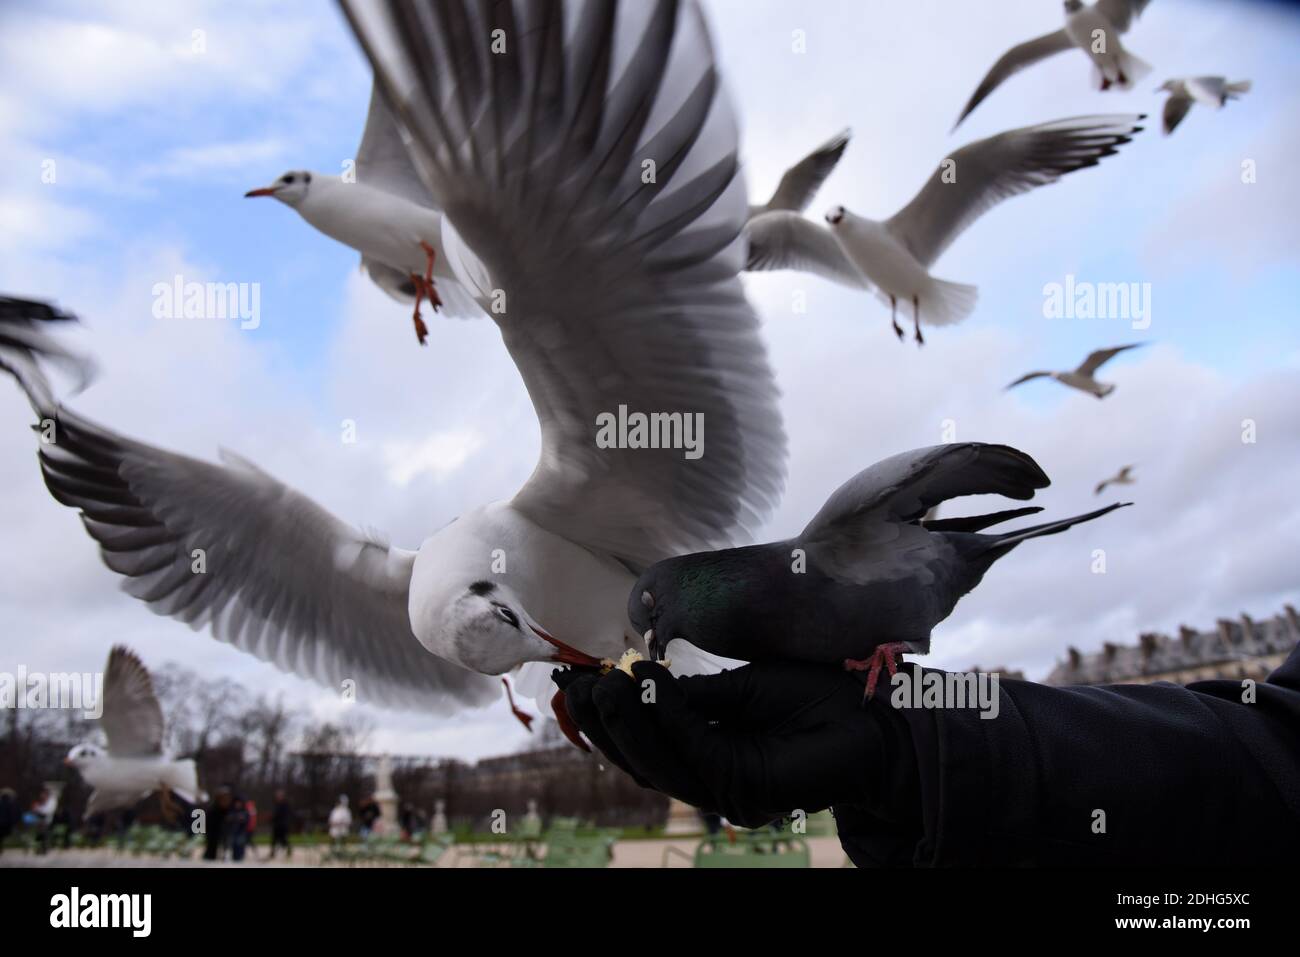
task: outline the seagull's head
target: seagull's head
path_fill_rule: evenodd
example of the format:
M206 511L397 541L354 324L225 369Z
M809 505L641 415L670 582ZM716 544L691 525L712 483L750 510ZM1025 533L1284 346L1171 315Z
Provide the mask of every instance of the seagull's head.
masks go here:
M826 222L833 227L838 226L844 219L847 212L844 206L838 205L829 209L825 215Z
M251 190L245 194L245 198L260 197L272 197L292 207L297 207L306 197L311 186L313 175L310 171L296 170L286 172L268 186Z
M103 749L93 744L81 744L72 748L64 759L64 765L82 770L88 766L97 763L105 758L105 753Z
M431 653L482 674L500 675L530 661L599 667L600 660L566 644L548 632L530 616L513 590L502 581L475 580L455 589L444 599L436 626L418 637Z

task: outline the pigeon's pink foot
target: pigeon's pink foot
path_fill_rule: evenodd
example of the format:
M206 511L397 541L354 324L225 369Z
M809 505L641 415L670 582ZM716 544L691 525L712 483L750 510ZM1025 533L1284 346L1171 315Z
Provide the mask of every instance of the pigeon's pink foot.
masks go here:
M868 671L865 698L873 697L881 669L885 666L892 677L897 671L896 655L900 655L909 649L904 642L878 644L867 660L844 659L844 669L851 671Z

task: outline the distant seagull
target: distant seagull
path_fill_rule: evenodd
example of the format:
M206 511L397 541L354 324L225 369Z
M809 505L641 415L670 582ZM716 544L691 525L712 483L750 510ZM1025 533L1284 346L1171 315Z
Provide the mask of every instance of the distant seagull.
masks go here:
M413 321L419 344L426 344L428 329L420 315L420 302L427 301L437 310L443 306L438 284L448 295L453 315L468 316L484 314L464 286L447 252L449 224L418 176L408 154L408 147L376 87L372 92L366 124L355 160L355 175L350 181L342 176L302 170L288 171L268 186L251 190L244 197L271 197L295 209L313 228L362 253L361 265L375 283L399 302L415 301ZM472 262L457 246L458 261Z
M1132 476L1132 470L1136 467L1131 465L1127 465L1122 467L1116 475L1101 482L1096 486L1094 494L1099 495L1108 487L1112 485L1130 485L1135 484L1135 480Z
M628 599L628 614L657 658L671 640L680 638L714 654L747 661L784 659L843 664L846 668L869 671L867 693L872 694L882 665L894 673L896 653L928 653L932 629L952 612L960 598L976 587L990 566L1024 540L1060 532L1121 507L1118 503L1090 513L1001 534L982 534L981 529L1042 510L1030 507L966 517L925 521L926 510L963 495L998 494L1024 501L1051 483L1029 455L1007 446L978 443L955 443L901 453L867 468L836 490L800 535L785 541L670 558L654 565L638 579Z
M102 688L102 728L107 739L107 751L94 744L75 745L64 760L65 765L75 768L94 790L87 805L86 817L118 807L128 807L155 791L161 791L165 806L169 801L169 792L174 791L192 805L199 797L196 767L193 760L173 760L165 755L162 748L164 727L163 715L148 672L135 654L123 646L114 646L109 655Z
M1006 387L1008 390L1033 379L1044 377L1049 377L1065 385L1093 395L1101 399L1113 392L1116 387L1113 383L1102 383L1095 379L1094 374L1104 364L1116 355L1124 351L1140 347L1144 343L1138 343L1094 351L1076 370L1065 372L1036 371L1023 376Z
M826 214L829 229L786 210L757 215L745 228L749 243L747 270L791 269L811 272L848 286L870 290L890 304L894 331L901 341L905 334L896 319L899 300L912 303L915 341L924 342L919 324L948 325L962 320L975 308L977 287L935 279L928 270L954 239L983 214L1004 199L1059 180L1064 175L1097 164L1143 128L1136 124L1144 115L1107 115L1066 119L1010 131L971 143L946 158L911 202L887 221L876 221L852 214L839 205Z
M1163 112L1163 130L1166 136L1177 127L1195 101L1219 110L1231 99L1236 99L1251 89L1252 84L1249 80L1229 82L1223 76L1203 76L1191 78L1177 78L1166 81L1158 90L1170 93Z
M800 212L805 211L817 192L841 159L851 137L851 130L845 129L829 140L784 173L773 195L766 204L749 206L749 218L765 213L780 210Z
M1123 48L1119 36L1128 31L1133 20L1142 13L1150 0L1101 0L1087 7L1079 0L1064 0L1066 25L1061 29L1013 47L998 60L982 81L954 125L954 129L998 86L1013 75L1041 60L1072 48L1079 48L1089 57L1097 71L1101 90L1107 90L1113 83L1127 89L1150 71L1150 66Z

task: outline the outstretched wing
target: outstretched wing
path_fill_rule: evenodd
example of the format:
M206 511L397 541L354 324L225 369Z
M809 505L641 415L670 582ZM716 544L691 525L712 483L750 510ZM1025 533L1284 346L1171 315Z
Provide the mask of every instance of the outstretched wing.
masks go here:
M704 23L694 2L583 3L548 0L360 3L344 0L344 9L402 126L413 135L412 157L438 203L485 268L505 307L493 314L532 400L541 425L542 454L535 472L513 501L517 508L548 529L639 566L673 554L729 543L769 512L783 487L785 446L774 381L753 311L738 282L747 205L736 158L737 133L717 75ZM603 424L623 413L654 416L674 447L632 447L636 441L598 441ZM703 430L686 445L686 424Z
M747 223L745 232L749 245L746 269L752 271L792 270L810 272L839 283L858 288L870 288L870 283L846 255L835 236L827 229L795 212L776 211L757 215Z
M114 646L110 652L104 678L101 721L108 741L108 750L114 757L130 757L161 754L164 725L161 707L153 688L149 673L135 654L123 646Z
M1142 115L1104 115L1073 118L1012 130L966 145L941 163L916 197L885 224L925 266L933 263L956 237L985 212L1005 199L1059 180L1062 176L1098 164L1102 158L1113 154L1142 127L1135 125Z
M806 209L817 192L841 159L850 139L851 131L847 129L840 132L785 172L772 197L763 209L764 211L785 210L801 212Z
M979 85L954 125L953 130L995 89L1010 77L1033 64L1070 48L1072 44L1065 30L1061 29L1022 43L1008 50L994 65Z
M496 682L428 654L411 632L407 608L413 554L366 536L243 459L224 452L221 466L171 453L121 436L65 408L46 404L46 392L26 391L38 415L53 422L52 433L43 429L39 460L48 489L58 502L79 510L86 530L99 544L105 565L124 577L123 588L155 611L199 628L209 625L214 636L277 666L338 690L350 678L359 701L445 713L460 705L483 704L496 696ZM0 330L0 367L12 366L6 332ZM19 317L17 326L42 320Z
M1144 343L1137 343L1099 350L1092 352L1076 370L1077 374L1091 378L1098 369L1116 355L1125 351L1140 347Z
M356 165L357 181L425 207L434 207L433 198L412 163L406 141L394 120L378 86L374 84L362 138L357 150Z
M1026 382L1039 378L1051 376L1052 373L1045 371L1035 371L1022 376L1005 387L1008 390Z
M1127 32L1135 18L1141 15L1150 0L1097 0L1095 8L1101 14L1121 33Z
M1193 99L1189 96L1179 93L1172 93L1166 101L1162 115L1162 124L1163 132L1167 135L1171 133L1187 115L1193 103Z

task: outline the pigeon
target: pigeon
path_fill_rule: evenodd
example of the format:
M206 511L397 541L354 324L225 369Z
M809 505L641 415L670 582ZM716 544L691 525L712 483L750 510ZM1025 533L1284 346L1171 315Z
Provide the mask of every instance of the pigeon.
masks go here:
M1150 66L1124 48L1120 39L1148 4L1150 0L1100 0L1088 6L1078 0L1064 0L1065 24L1063 28L1013 47L998 60L981 82L954 125L954 129L997 87L1016 73L1046 58L1073 48L1081 50L1092 61L1102 92L1114 85L1126 90L1150 72Z
M872 695L882 666L894 673L896 654L929 652L932 629L952 612L959 599L977 586L990 566L1025 540L1056 533L1103 516L1127 503L1117 503L1093 512L999 534L984 533L983 529L1042 510L1034 507L926 521L926 510L959 496L994 493L1025 501L1050 481L1030 456L1006 445L955 443L905 452L874 464L838 488L798 537L786 541L679 556L656 563L639 578L628 598L628 614L657 658L678 638L719 656L752 662L779 659L841 664L848 669L868 671L867 693Z
M535 406L542 440L538 467L513 498L469 510L409 550L348 525L252 463L226 451L219 465L171 453L97 425L67 407L41 407L39 390L25 389L39 416L56 420L58 441L41 447L41 469L53 497L75 510L128 591L158 611L329 688L353 681L359 700L441 714L484 704L501 689L491 677L518 670L516 691L533 697L552 682L547 662L596 666L642 640L625 617L626 595L640 570L669 555L731 543L771 512L784 486L786 448L775 380L752 308L739 279L746 196L737 158L738 135L697 3L484 5L448 0L435 17L406 21L403 3L344 4L389 103L411 133L415 166L447 193L436 198L509 295L509 309L492 315ZM622 406L635 414L672 412L708 423L707 455L619 432L602 445L594 424ZM440 51L455 39L443 30L442 17L517 38L507 54L411 60L416 51ZM644 161L657 161L655 182L642 178ZM194 573L195 551L204 555L205 572ZM616 51L632 57L620 71Z
M1201 77L1169 79L1158 90L1169 93L1163 112L1162 121L1164 134L1169 136L1180 123L1195 101L1219 110L1231 99L1236 99L1251 89L1252 84L1249 80L1229 82L1223 76L1201 76Z
M826 214L827 229L791 211L762 213L747 224L748 254L747 269L756 271L790 269L809 271L847 286L870 290L889 303L894 332L901 341L905 335L897 320L898 301L912 302L915 341L922 344L921 322L943 326L963 320L976 307L977 287L933 278L929 269L955 239L981 215L1006 198L1058 181L1062 176L1095 165L1130 141L1144 115L1112 115L1071 118L1013 130L969 144L945 159L910 203L883 223L856 215L837 205Z
M164 718L149 674L135 653L120 645L111 649L104 674L101 725L107 740L107 750L88 742L72 748L64 760L64 765L76 769L93 791L86 807L85 818L119 807L129 807L155 791L161 791L165 807L169 806L170 792L175 792L192 805L199 800L196 765L193 760L174 760L163 753Z
M1139 343L1098 350L1091 353L1076 370L1063 372L1036 371L1025 375L1006 386L1008 390L1033 379L1045 377L1051 378L1062 384L1093 395L1099 399L1103 399L1114 391L1116 387L1113 383L1101 383L1093 376L1099 368L1117 354L1144 345Z
M1135 466L1127 465L1122 467L1116 475L1106 479L1099 483L1095 488L1094 494L1099 495L1108 487L1112 485L1133 485L1135 481L1131 474Z
M462 245L455 242L455 233L417 174L407 152L407 146L377 88L372 88L369 110L352 177L302 170L287 171L269 185L247 191L245 198L270 197L290 207L318 231L362 253L361 266L378 286L399 302L414 302L413 323L419 344L427 344L428 329L420 314L421 301L428 301L437 312L444 304L440 288L453 304L452 314L466 317L483 315L486 307L465 289L464 276L481 270Z
M750 205L749 219L762 214L780 210L800 212L805 211L817 192L841 159L851 137L851 130L844 129L799 162L785 171L774 193L767 203L760 205Z

